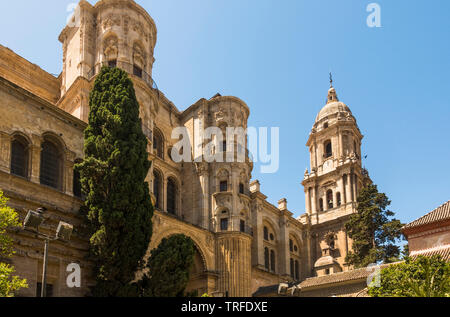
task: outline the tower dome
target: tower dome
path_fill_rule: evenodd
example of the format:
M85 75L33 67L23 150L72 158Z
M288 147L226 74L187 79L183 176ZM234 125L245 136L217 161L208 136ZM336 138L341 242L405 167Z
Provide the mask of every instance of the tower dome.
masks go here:
M319 112L315 120L314 126L313 128L317 130L322 123L328 126L335 122L339 120L351 120L357 123L349 107L344 103L340 102L335 89L332 85L328 91L327 99L326 104Z

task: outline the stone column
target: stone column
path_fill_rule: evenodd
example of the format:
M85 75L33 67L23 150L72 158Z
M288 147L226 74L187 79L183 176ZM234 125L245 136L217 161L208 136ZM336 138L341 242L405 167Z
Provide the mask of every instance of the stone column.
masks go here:
M311 213L310 198L309 187L305 188L305 203L306 213L310 215Z
M312 188L311 189L311 202L312 214L317 213L318 211L317 202L316 187Z
M39 185L40 181L40 165L41 151L41 147L43 140L43 138L37 135L33 135L32 137L31 154L31 182L38 183Z
M353 200L352 196L352 192L351 185L352 185L351 178L351 174L347 174L346 185L346 197L347 203L352 202Z
M76 154L68 150L65 152L65 156L66 160L64 164L64 170L63 177L64 175L63 184L64 182L62 190L68 195L73 196L73 186L74 168L74 164L75 156Z
M231 231L240 231L240 226L239 222L240 218L238 207L239 199L236 189L239 185L239 177L240 173L239 164L233 162L229 181L231 188L227 189L232 192L232 209L230 212L231 217L230 218Z
M318 145L314 143L313 149L314 153L314 167L317 171L318 161L317 155L318 156L317 150L318 152L317 146Z
M337 180L338 188L339 194L340 192L341 205L345 204L344 201L344 186L342 177ZM336 207L338 202L337 199L337 194L336 196Z
M202 197L201 198L202 203L200 224L201 227L208 230L209 228L209 175L207 167L208 166L203 164L199 166L199 171L201 190Z
M0 133L0 170L10 174L11 154L11 144L12 138L9 134L1 132Z
M256 208L255 212L256 216L256 231L254 234L253 238L256 243L257 249L257 264L263 266L264 266L264 258L263 237L263 225L262 208L262 204L258 203L256 203Z
M347 182L346 175L343 175L341 179L342 179L342 193L341 193L343 201L343 204L346 204L347 202L347 190L346 186L347 188L346 180Z
M167 193L167 186L168 180L169 179L165 178L161 181L163 182L161 193L161 195L163 211L167 213L167 201L166 197Z
M351 189L352 201L355 202L356 202L356 195L355 186L356 188L355 180L356 176L355 178L355 173L352 172L351 175Z
M176 202L176 212L177 216L181 219L183 219L182 204L181 188L182 184L180 180L180 182L177 186L176 197L177 201Z
M289 225L287 221L287 217L284 213L280 218L280 223L283 223L280 227L280 239L278 245L279 259L281 260L276 263L280 271L277 270L278 273L284 275L282 274L289 275L290 273L290 263L289 240L289 232L288 227Z

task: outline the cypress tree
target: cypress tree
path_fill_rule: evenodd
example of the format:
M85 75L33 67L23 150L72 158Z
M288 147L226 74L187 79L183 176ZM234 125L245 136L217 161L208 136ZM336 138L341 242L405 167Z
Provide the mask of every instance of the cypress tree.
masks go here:
M94 296L137 296L137 289L130 283L134 280L136 271L142 267L142 261L151 240L153 208L150 197L148 184L145 180L150 167L147 150L147 140L142 130L142 125L139 115L139 107L132 82L126 72L118 68L110 68L104 67L96 79L89 100L90 110L89 123L85 133L85 160L76 166L81 176L81 182L86 198L84 207L92 233L90 240L90 254L95 264L94 272L97 284L92 290Z
M195 246L192 239L182 234L178 234L163 239L158 247L152 251L147 263L148 272L140 282L140 289L144 292L140 295L147 297L174 297L185 296L184 292L189 280L189 272L194 262Z
M378 192L377 185L371 184L363 188L357 198L357 213L352 214L345 226L349 236L352 240L352 251L350 251L346 258L347 263L358 268L367 266L372 263L377 263L381 262L388 263L399 260L400 248L396 243L404 238L401 231L402 223L398 220L392 217L396 214L386 208L391 204L386 194Z

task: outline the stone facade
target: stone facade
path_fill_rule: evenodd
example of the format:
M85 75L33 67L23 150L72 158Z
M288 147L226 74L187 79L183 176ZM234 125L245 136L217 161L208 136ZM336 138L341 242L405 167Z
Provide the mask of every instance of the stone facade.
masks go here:
M147 12L132 0L102 0L93 5L81 0L75 27L65 27L59 38L63 46L63 70L58 79L0 45L0 187L11 199L10 203L20 214L22 220L28 210L43 206L48 209L43 231L53 234L60 219L75 225L74 235L70 243L52 242L50 247L49 282L53 287L53 296L81 296L87 294L91 281L88 264L85 259L88 243L78 211L82 203L73 169L74 162L83 159L83 134L89 115L89 93L101 66L119 67L128 72L134 84L145 134L148 138L149 158L153 163L147 179L155 206L154 231L148 254L165 237L181 232L192 238L197 249L188 290L220 296L251 296L259 287L286 282L300 282L311 276L319 276L349 270L344 259L352 244L343 227L348 216L355 211L356 196L361 187L370 180L367 173L361 166L361 133L348 107L338 101L335 89L330 87L327 103L317 117L307 143L311 157L311 172L306 171L303 182L306 198L306 213L296 220L288 209L286 199L281 199L277 207L269 203L257 180L251 182L253 165L247 153L244 162L176 163L171 159L171 150L177 141L171 138L173 128L185 127L189 133L194 159L199 130L213 126L220 128L235 127L246 129L250 111L245 102L236 97L217 95L209 99L201 99L184 111L180 111L156 86L152 78L153 56L157 35L155 23ZM13 260L19 274L28 279L31 288L20 293L24 296L34 296L41 274L43 242L25 231L16 231L15 235L17 254ZM81 263L83 276L81 289L69 289L66 285L66 263ZM53 158L59 165L52 175L47 175L46 149L53 148ZM225 152L238 147L237 143L227 142ZM17 161L25 162L25 168L17 169Z

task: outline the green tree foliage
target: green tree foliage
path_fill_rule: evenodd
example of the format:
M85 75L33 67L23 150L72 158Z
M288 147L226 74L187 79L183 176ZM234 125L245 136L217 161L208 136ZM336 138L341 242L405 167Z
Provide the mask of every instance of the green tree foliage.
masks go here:
M8 199L4 196L2 191L0 191L0 297L12 297L17 290L28 287L26 280L12 275L15 271L14 267L2 261L2 259L6 259L10 257L14 254L13 247L13 241L7 234L7 230L9 230L20 226L18 214L11 208L7 205Z
M396 219L391 219L395 214L386 208L391 204L388 198L384 193L379 193L376 185L371 184L362 189L357 199L357 213L352 214L345 226L349 236L353 241L352 249L346 258L346 261L357 268L366 266L372 263L377 263L381 262L388 263L394 262L398 260L400 253L400 248L395 244L400 240L404 239L401 230L402 225L400 221Z
M93 290L93 296L113 296L120 297L137 295L135 287L129 283L135 279L135 272L142 267L142 261L151 239L153 208L150 197L148 184L145 180L150 167L147 150L147 140L142 131L142 125L139 115L139 107L132 82L124 70L104 67L98 76L90 95L90 107L89 124L85 132L85 160L76 166L80 172L83 191L86 195L85 207L89 224L93 233L90 239L91 254L96 265L94 271L97 283Z
M184 292L189 280L189 272L194 261L195 247L192 240L184 235L178 234L163 239L159 246L151 252L147 265L148 272L144 277L140 283L140 287L143 291L143 296L148 297L176 297L183 296Z
M380 287L372 286L369 287L369 295L373 297L450 297L450 263L444 260L439 256L427 257L421 256L416 259L407 258L404 262L393 264L381 270L380 282Z

